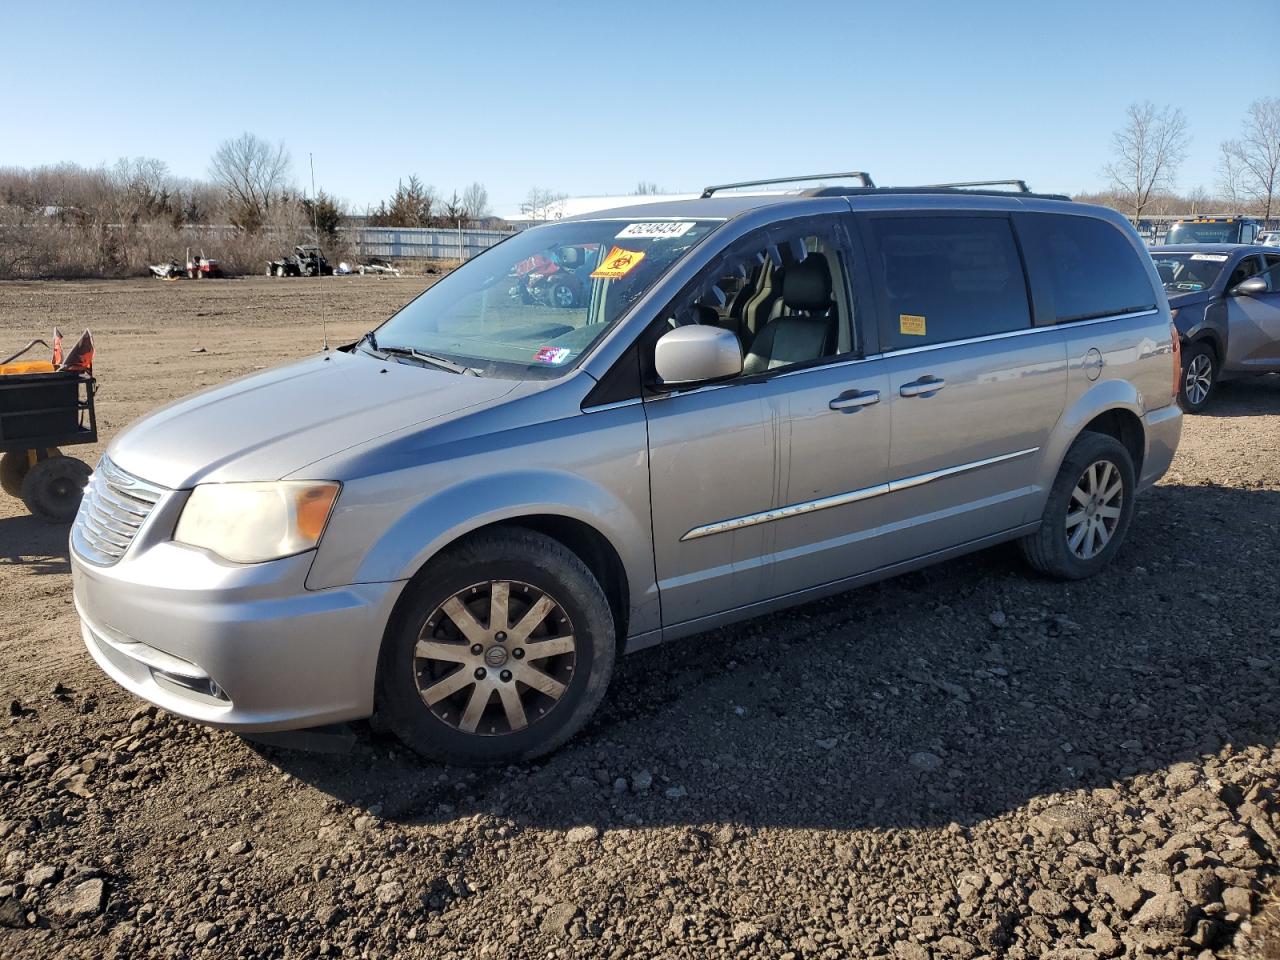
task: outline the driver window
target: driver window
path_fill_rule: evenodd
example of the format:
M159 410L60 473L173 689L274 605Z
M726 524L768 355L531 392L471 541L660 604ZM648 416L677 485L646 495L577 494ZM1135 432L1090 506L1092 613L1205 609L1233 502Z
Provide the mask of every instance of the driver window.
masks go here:
M714 325L735 333L743 353L743 377L854 352L856 348L844 264L834 231L812 220L801 226L789 230L763 229L734 244L674 301L665 318L667 328L690 324Z
M1229 291L1240 283L1260 272L1261 266L1258 256L1250 255L1241 261L1232 272L1225 289Z

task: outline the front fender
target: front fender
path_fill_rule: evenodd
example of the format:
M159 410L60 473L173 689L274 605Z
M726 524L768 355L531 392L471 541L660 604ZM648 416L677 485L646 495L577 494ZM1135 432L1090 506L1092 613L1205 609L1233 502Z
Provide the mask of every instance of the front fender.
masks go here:
M471 480L438 492L421 501L372 544L356 573L355 582L373 582L408 579L445 546L470 532L495 523L535 515L562 516L585 523L604 535L622 557L625 552L619 544L643 542L648 539L637 518L610 492L573 473L542 470L496 474Z

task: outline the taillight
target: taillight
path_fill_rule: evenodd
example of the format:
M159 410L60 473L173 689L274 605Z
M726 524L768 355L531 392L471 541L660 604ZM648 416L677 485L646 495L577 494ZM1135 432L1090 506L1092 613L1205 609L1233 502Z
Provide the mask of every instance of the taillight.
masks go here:
M1181 373L1181 345L1179 333L1175 325L1171 323L1173 367L1172 397L1176 400L1180 389Z

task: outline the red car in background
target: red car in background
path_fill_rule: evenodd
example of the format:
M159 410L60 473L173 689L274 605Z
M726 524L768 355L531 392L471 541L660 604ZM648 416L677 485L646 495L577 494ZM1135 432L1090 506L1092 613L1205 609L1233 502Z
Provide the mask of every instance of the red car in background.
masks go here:
M590 277L599 247L598 243L554 248L526 259L517 264L514 274L515 284L512 288L512 296L526 303L539 303L564 309L574 308L586 302L590 285Z

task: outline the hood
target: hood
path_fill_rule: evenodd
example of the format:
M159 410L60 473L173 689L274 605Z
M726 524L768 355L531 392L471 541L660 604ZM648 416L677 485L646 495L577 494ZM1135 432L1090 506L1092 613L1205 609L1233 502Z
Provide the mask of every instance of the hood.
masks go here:
M1182 309L1197 304L1206 302L1211 299L1211 293L1209 289L1180 293L1169 293L1167 297L1171 309Z
M109 447L108 456L123 469L154 483L177 489L208 482L277 480L350 446L411 427L454 417L467 410L499 400L514 390L520 382L459 375L413 364L336 351L226 383L165 406L131 425Z

